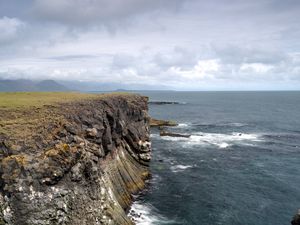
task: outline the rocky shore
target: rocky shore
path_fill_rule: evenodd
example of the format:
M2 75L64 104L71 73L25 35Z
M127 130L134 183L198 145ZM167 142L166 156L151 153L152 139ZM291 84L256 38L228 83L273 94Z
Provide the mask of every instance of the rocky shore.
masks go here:
M15 110L1 109L0 150L0 191L0 224L15 225L82 225L111 224L130 225L134 224L125 213L132 201L132 194L142 190L149 175L148 166L151 156L151 144L149 138L148 98L136 95L121 95L107 95L96 98L74 101Z

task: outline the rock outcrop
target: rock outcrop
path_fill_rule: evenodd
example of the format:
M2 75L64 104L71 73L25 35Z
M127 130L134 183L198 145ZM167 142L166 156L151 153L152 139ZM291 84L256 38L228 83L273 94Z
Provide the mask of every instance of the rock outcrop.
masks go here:
M293 218L291 222L292 225L300 225L300 210L299 208L298 212Z
M185 134L170 132L165 130L161 130L160 132L160 136L164 136L177 137L189 138L192 136L189 134Z
M151 155L151 147L149 137L149 124L147 98L136 95L110 95L99 98L68 103L23 111L16 114L8 116L10 120L23 118L23 123L12 127L10 131L0 135L0 179L0 224L17 225L80 225L112 224L129 225L134 224L125 213L132 201L132 195L145 187L145 180L149 176L148 165ZM27 122L26 118L32 118L31 122ZM44 120L33 118L41 118L41 114Z
M162 120L151 118L150 121L150 126L153 127L157 127L172 126L178 126L178 123L174 122L175 121L166 120Z
M180 102L168 101L150 101L149 104L154 105L171 105L169 104L174 105L180 104Z

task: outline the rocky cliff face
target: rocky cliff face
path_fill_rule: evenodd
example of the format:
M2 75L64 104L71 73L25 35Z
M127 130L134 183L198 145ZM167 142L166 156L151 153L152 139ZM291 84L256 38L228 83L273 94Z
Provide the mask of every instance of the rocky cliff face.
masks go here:
M22 125L16 127L16 132L0 135L0 171L1 175L0 186L0 224L19 225L46 225L50 224L71 225L118 224L122 225L133 224L125 212L132 200L131 194L137 192L142 189L149 174L147 166L150 159L151 148L149 140L149 119L147 113L147 98L134 95L112 95L97 99L75 102L62 105L48 106L14 114L12 119L31 117L33 122L27 122L25 118ZM42 116L47 119L37 120Z

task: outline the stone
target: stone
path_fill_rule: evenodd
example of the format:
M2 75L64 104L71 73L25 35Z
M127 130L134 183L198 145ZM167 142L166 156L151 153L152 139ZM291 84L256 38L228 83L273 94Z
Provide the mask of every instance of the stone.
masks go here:
M189 138L191 135L189 134L184 134L171 132L163 130L160 131L160 136L164 136L177 137Z
M86 129L87 136L93 138L95 138L96 137L98 132L96 128L90 128Z
M167 120L162 120L151 118L150 121L150 126L153 127L171 126L176 126L179 124L173 121Z
M74 135L78 134L78 130L72 125L71 124L67 124L63 127L65 127L66 131Z
M291 222L292 225L300 225L300 210L299 208L298 212L293 218Z

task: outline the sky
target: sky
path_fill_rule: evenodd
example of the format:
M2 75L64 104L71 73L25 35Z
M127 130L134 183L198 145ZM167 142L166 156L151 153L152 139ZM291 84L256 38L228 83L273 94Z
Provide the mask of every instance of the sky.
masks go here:
M300 90L300 0L150 0L0 0L0 79L35 79L77 80L83 82L118 83L140 87L150 86L178 90Z

